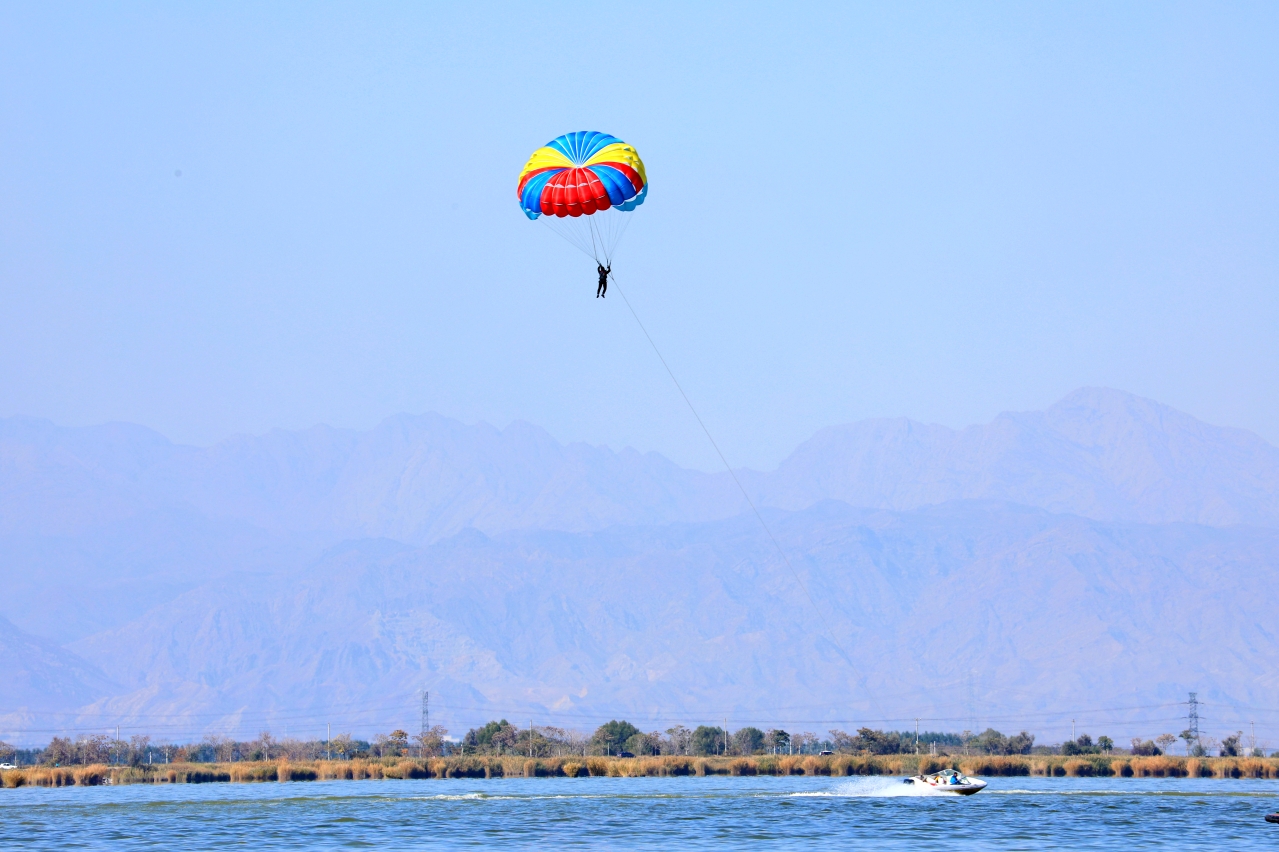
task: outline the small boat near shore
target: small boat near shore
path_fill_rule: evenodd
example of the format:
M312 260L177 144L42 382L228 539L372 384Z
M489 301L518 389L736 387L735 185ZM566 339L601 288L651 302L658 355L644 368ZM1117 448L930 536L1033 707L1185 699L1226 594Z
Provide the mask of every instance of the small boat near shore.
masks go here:
M941 794L966 795L973 795L987 786L987 782L961 774L953 769L948 769L938 772L915 776L904 779L903 783L929 789Z

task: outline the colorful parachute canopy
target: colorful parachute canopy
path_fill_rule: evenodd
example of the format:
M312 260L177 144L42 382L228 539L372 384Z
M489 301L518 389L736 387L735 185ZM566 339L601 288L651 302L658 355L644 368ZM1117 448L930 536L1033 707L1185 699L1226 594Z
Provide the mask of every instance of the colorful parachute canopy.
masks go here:
M634 148L607 134L590 131L581 131L560 136L534 152L520 174L517 194L522 208L530 220L545 214L561 218L587 216L611 208L629 212L644 201L648 187L644 165Z

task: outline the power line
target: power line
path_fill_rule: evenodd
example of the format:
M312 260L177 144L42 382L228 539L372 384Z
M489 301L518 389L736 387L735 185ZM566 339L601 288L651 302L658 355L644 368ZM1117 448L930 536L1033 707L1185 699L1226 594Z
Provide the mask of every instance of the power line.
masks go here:
M553 710L539 705L480 702L453 704L437 702L437 706L454 713L466 711L518 716L533 711L545 717L590 720L619 715L655 721L685 721L699 716L709 718L725 713L721 708L675 714L637 714L633 708L607 708L574 710ZM91 730L113 726L122 720L136 722L125 726L127 730L188 729L186 725L207 718L226 718L230 714L180 713L156 716L163 721L147 723L140 720L153 717L124 714L98 714L99 723L93 724L90 714L80 714L66 726L47 728L23 728L14 730L36 731ZM353 722L376 711L401 709L403 703L356 706L341 713L319 711L305 714L265 712L237 717L234 721L239 725L302 720L319 724L324 721ZM991 716L987 721L1000 723L1036 720L1047 721L1082 716L1154 710L1184 706L1186 702L1168 702L1156 704L1109 707L1082 707ZM743 716L740 708L727 714L732 721L827 723L844 723L852 720L788 715L823 709L829 704L774 708L770 711L749 711ZM909 722L916 718L929 722L968 722L968 716L922 717L886 717L858 720L864 723ZM424 723L429 727L429 693L424 693Z

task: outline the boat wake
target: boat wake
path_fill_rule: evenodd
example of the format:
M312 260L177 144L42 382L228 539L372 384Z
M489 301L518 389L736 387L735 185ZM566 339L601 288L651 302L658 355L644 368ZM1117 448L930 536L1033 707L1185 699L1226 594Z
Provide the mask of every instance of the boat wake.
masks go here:
M957 796L948 791L912 784L904 784L900 778L856 778L841 783L831 790L796 793L790 795L799 797L812 796L855 798L923 797Z

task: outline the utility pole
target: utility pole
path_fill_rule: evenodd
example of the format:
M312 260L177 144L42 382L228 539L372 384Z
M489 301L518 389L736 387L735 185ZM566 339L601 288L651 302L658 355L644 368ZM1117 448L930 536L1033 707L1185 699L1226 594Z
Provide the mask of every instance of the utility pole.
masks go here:
M724 748L723 753L726 757L727 752L728 744L727 720L725 717L724 722L724 726L723 730L724 734Z
M529 758L531 759L533 755L533 728L532 723L530 718L529 723Z
M331 760L331 723L326 723L326 759Z
M915 747L914 751L917 756L919 753L919 718L915 718L916 726Z
M429 724L429 691L423 690L421 712L419 758L425 757L424 752L426 736L430 729Z
M1198 702L1196 692L1189 692L1188 730L1193 741L1198 745L1200 740Z
M1075 725L1076 721L1073 717L1071 721L1072 725L1072 732L1071 737L1072 741L1076 739Z

